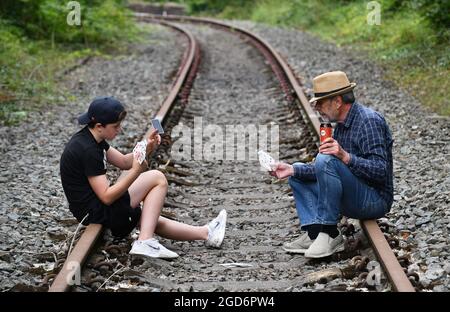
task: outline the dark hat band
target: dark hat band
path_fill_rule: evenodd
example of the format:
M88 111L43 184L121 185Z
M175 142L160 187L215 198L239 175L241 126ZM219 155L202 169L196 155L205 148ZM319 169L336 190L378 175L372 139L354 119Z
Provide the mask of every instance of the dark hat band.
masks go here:
M342 88L336 89L331 91L319 93L314 93L314 97L322 97L333 93L338 92L347 88L351 87L351 85L347 85L349 86L346 86Z

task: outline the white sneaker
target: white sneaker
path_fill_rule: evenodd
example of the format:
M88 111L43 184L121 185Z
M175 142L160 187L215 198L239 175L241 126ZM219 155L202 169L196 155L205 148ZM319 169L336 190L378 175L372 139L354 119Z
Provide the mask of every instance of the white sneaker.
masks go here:
M208 223L208 238L206 242L206 246L217 248L219 248L221 245L223 241L225 233L226 225L227 213L225 209L223 209L215 219Z
M298 239L291 242L285 243L282 248L289 253L298 253L302 254L306 252L306 250L310 247L313 242L309 237L307 232L304 232Z
M136 240L133 244L131 249L129 253L136 255L141 255L154 258L164 258L168 259L173 258L177 258L178 254L169 250L159 243L157 239L152 238L145 240Z
M306 251L304 256L307 258L320 258L332 255L333 253L343 251L344 249L344 241L342 236L340 233L337 237L333 239L326 233L320 232L317 237L314 241Z

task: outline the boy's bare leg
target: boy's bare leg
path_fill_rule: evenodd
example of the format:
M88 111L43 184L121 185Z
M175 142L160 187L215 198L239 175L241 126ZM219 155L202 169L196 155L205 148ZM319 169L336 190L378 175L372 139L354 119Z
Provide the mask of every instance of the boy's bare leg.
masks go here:
M208 230L207 226L195 226L189 225L168 219L160 216L157 224L156 231L157 234L163 237L175 240L188 240L186 241L195 240L206 240L208 237Z
M129 188L129 192L131 200L131 207L136 208L142 200L144 201L143 206L140 224L140 230L139 239L144 240L152 238L156 230L157 234L170 239L181 240L196 240L207 239L208 231L207 226L192 226L177 222L160 216L160 214L168 188L168 184L164 174L156 170L152 170L141 174L133 183Z

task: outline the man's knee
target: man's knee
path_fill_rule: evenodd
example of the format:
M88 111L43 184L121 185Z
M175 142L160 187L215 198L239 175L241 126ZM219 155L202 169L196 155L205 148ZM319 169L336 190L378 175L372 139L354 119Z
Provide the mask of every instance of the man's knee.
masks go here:
M288 183L292 190L296 190L300 191L305 188L305 184L306 182L295 177L291 176L288 179Z
M315 162L315 168L316 172L322 172L326 169L330 170L331 169L335 167L336 166L329 166L331 165L337 161L341 161L339 159L332 155L328 155L319 153L316 157Z
M296 187L300 182L301 184L300 180L299 180L292 176L291 175L288 179L288 183L289 185L292 189Z

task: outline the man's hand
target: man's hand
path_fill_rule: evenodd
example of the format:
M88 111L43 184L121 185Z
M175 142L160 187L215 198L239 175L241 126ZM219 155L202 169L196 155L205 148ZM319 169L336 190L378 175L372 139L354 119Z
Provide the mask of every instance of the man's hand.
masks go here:
M161 138L156 129L153 129L147 139L147 143L146 154L149 155L161 142Z
M279 179L283 179L287 177L292 176L294 173L294 169L292 165L285 163L279 162L274 165L274 170L269 172L271 176L277 177Z
M350 156L349 153L344 150L337 141L332 138L327 138L319 147L319 153L320 153L328 155L333 155L340 159L341 160L346 164L348 164L350 160Z

